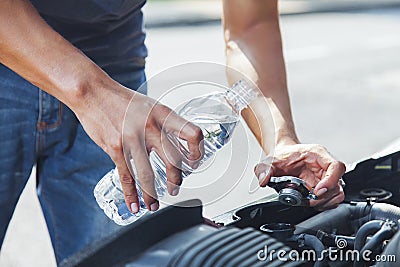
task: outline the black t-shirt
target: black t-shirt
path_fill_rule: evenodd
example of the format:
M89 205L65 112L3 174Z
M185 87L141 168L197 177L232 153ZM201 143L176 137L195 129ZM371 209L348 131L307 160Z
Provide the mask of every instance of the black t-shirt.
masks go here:
M31 2L50 26L74 45L80 49L103 69L111 71L116 68L120 68L125 66L131 68L144 68L144 59L147 55L147 51L144 44L145 36L143 29L143 16L141 10L146 1L144 0L31 0Z

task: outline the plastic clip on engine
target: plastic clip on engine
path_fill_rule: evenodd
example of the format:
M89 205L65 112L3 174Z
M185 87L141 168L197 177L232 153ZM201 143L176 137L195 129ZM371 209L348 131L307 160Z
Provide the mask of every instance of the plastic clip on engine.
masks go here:
M305 182L305 181L299 178L291 176L283 176L281 177L271 177L271 178L267 185L274 189L278 192L279 196L279 201L285 205L294 206L309 206L309 200L316 200L317 198L313 191L313 188L309 188Z

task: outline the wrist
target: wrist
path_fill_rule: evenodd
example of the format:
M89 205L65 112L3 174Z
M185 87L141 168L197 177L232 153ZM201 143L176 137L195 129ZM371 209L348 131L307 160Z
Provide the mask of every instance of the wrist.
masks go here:
M102 94L104 94L107 88L115 87L119 84L115 81L99 67L82 53L76 49L68 46L64 49L68 50L64 54L57 53L53 56L54 60L50 63L46 64L41 72L47 74L42 74L42 78L35 82L39 87L57 98L74 111L82 109L87 107L88 101L96 100Z
M292 145L300 144L300 142L295 133L291 132L290 133L282 134L283 133L278 133L278 135L276 139L276 142L275 146L276 148Z
M277 147L280 146L290 145L299 144L300 142L295 131L294 124L292 123L284 123L284 125L278 125L276 130L275 133L275 143Z
M85 72L72 77L71 82L60 89L65 94L63 102L68 106L76 113L84 112L84 111L97 105L106 105L111 97L116 94L127 94L129 90L115 81L97 66L93 64L95 66L88 66L88 68L83 68ZM128 95L126 98L130 98Z
M275 131L275 136L274 141L266 142L263 143L262 147L264 151L268 156L276 150L287 146L296 145L301 143L297 137L297 136L294 130L289 129L285 128L280 128Z

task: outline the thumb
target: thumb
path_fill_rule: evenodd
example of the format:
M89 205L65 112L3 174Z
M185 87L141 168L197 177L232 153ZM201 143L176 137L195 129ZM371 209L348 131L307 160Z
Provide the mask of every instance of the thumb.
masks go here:
M346 169L345 164L339 161L334 161L329 165L324 177L322 179L316 186L314 191L317 196L321 196L322 195L328 191L334 189L337 185L338 184L340 179L345 172Z
M271 163L272 162L272 158L270 159L267 158L263 163L260 163L255 166L254 170L255 174L258 179L259 183L260 186L265 187L269 181L272 176L273 176L275 172L275 168L274 167Z

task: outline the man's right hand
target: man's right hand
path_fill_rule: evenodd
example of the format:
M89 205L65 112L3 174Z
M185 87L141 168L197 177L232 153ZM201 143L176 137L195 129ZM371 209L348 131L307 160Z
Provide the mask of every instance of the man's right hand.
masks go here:
M147 97L122 86L114 81L93 62L49 26L40 16L29 0L6 0L0 2L0 62L8 67L35 85L57 98L71 108L77 116L88 134L94 141L108 153L117 166L126 200L129 209L134 212L138 210L139 204L134 179L129 170L130 166L125 156L131 156L137 171L137 179L140 183L147 208L155 211L158 207L154 186L154 175L150 166L148 155L149 151L155 150L166 164L167 178L169 182L168 187L169 194L177 194L177 187L181 182L181 172L179 168L180 156L166 138L161 138L167 134L172 134L187 141L190 153L189 160L197 160L202 156L199 145L203 137L200 129L178 116L168 108Z
M176 195L182 181L180 168L182 159L181 154L172 144L166 135L173 135L186 141L190 154L188 160L192 163L202 158L202 151L201 142L203 138L201 129L177 115L177 114L167 107L146 96L128 89L115 82L111 82L109 85L93 90L89 89L86 94L78 97L85 100L74 110L88 135L111 157L117 167L126 203L130 210L135 213L140 209L135 182L135 178L139 181L143 194L144 202L149 210L154 211L159 207L154 181L154 174L149 161L149 153L154 150L160 157L166 165L167 187L169 194ZM131 168L129 160L133 160L135 171Z

